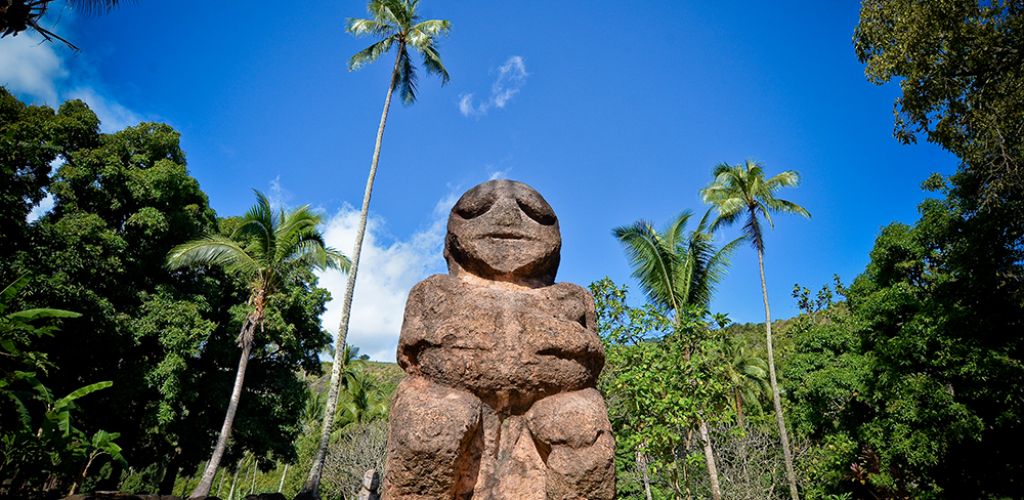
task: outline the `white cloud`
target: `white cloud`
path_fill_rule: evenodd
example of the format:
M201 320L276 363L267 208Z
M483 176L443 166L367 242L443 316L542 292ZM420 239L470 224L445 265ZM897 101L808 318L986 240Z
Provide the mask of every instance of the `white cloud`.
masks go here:
M363 243L361 259L353 301L349 332L347 341L375 360L394 361L407 296L413 285L432 274L446 272L442 252L448 213L458 197L454 190L436 203L429 225L405 239L388 238L386 222L378 217L370 217ZM326 222L324 233L327 244L351 256L359 220L359 210L346 204ZM331 292L332 297L322 318L325 327L336 337L341 315L341 305L347 283L347 276L337 271L320 272L320 285Z
M58 104L58 84L69 75L62 58L57 54L55 44L44 41L32 32L24 32L15 37L6 37L0 43L0 83L13 93L28 97L38 102L54 105Z
M512 56L499 69L499 77L492 86L492 98L494 105L502 109L514 95L516 95L525 83L528 75L523 58L520 56Z
M44 104L55 108L65 101L73 99L80 99L87 103L101 121L101 131L114 132L141 121L140 116L118 102L105 91L102 82L92 76L96 73L83 58L68 59L75 53L58 41L48 42L30 30L21 33L15 37L7 37L0 41L0 86L4 86L14 95L31 104ZM59 24L62 19L66 21L60 31L68 31L74 17L69 10L62 9L56 16L55 22Z
M92 87L75 88L62 96L63 100L72 99L79 99L85 102L100 120L102 132L115 132L143 121L138 115L110 98L99 93Z
M474 93L461 94L458 106L460 113L464 116L483 116L492 108L503 109L520 90L525 85L528 75L524 60L521 56L513 55L503 65L498 68L498 77L492 85L490 96L487 100L478 104L474 104Z

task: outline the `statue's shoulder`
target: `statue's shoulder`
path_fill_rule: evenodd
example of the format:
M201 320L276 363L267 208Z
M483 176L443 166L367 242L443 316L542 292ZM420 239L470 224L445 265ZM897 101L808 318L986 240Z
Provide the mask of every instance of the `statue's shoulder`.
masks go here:
M567 282L559 282L547 287L552 294L577 296L592 301L593 299L591 293L585 288L576 284Z
M409 300L419 300L433 293L442 293L451 291L458 286L458 280L454 277L447 274L436 274L428 277L414 285L410 291L409 296Z

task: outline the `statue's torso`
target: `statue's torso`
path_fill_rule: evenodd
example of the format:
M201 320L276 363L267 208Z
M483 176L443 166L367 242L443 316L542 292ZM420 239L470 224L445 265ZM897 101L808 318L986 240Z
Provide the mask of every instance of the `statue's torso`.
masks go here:
M440 383L469 390L484 399L503 398L513 406L525 405L550 394L593 386L603 364L603 353L600 341L592 329L593 315L589 294L574 284L558 284L534 289L471 283L451 276L437 275L418 284L409 300L419 300L416 323L404 325L399 350L410 355L399 357L404 367Z

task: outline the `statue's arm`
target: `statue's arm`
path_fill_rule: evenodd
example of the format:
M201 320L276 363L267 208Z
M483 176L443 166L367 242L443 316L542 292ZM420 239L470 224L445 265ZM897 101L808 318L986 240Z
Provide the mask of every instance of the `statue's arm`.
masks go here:
M436 286L430 277L414 286L410 292L406 303L398 346L397 355L397 360L400 366L408 373L413 374L418 373L418 356L420 351L424 346L427 340L428 328L426 314L427 297Z
M582 314L578 321L587 330L587 334L590 338L589 343L592 347L595 353L593 370L596 377L600 372L604 365L605 357L604 349L598 331L597 318L595 304L593 297L587 289L574 284L566 283L578 302L582 310Z

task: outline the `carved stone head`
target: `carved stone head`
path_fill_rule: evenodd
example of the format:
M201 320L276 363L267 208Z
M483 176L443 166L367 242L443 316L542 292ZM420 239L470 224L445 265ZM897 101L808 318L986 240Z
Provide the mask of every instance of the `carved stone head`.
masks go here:
M485 279L509 282L531 286L553 285L560 257L561 239L557 217L550 206L538 192L524 183L508 180L493 180L478 185L465 193L454 206L449 217L445 247L445 255L451 275L467 272Z

